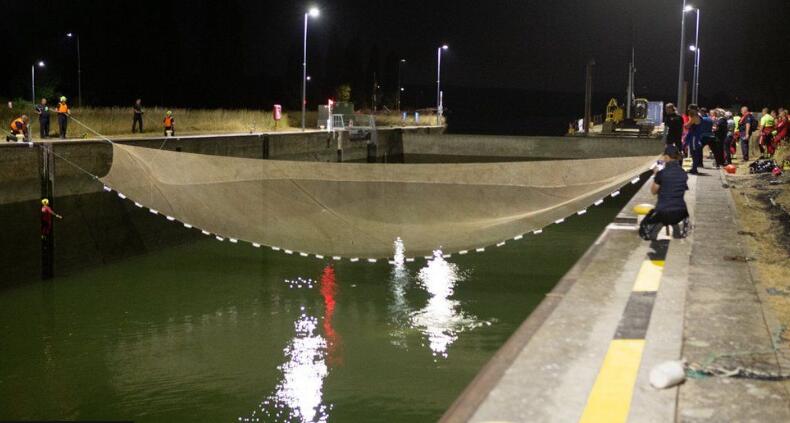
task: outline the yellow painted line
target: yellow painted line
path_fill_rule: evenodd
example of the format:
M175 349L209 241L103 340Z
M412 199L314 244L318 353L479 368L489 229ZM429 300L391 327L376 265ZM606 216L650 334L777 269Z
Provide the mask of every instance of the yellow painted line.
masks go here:
M619 339L611 342L603 364L589 397L581 419L579 423L623 423L627 421L633 391L643 352L645 340Z
M633 287L633 292L653 292L658 291L663 270L665 264L665 260L645 260L642 264L637 276L636 281Z

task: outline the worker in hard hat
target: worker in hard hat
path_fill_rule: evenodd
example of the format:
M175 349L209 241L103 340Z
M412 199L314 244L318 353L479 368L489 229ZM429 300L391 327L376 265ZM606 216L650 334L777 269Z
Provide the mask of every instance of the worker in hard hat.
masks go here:
M25 140L29 138L29 118L26 114L22 114L22 115L13 120L10 125L11 133L12 134L7 137L7 141L11 141L15 142L21 139Z
M174 136L175 132L175 119L172 112L168 110L165 117L163 121L164 129L164 134L167 138L167 136Z
M68 118L70 115L70 110L67 103L67 98L64 96L60 96L60 101L58 105L57 110L59 129L60 138L65 140L67 130L68 122Z
M62 219L62 216L56 213L53 209L49 207L49 200L45 198L41 200L42 207L41 208L41 234L42 238L48 237L52 233L53 223L53 216L59 219Z

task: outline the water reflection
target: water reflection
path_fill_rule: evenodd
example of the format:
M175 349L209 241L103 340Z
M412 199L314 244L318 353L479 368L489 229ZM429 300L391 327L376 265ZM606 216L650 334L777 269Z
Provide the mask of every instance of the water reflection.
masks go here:
M409 284L409 273L405 266L405 248L401 239L398 237L394 243L394 259L390 277L391 300L388 306L389 311L390 321L394 328L391 332L391 343L397 347L406 348L407 344L406 338L410 324L410 317L412 310L406 298L406 290Z
M331 406L323 403L323 384L328 372L326 361L326 340L316 332L318 325L318 319L303 313L295 323L295 336L283 352L287 361L277 368L282 372L282 377L273 394L260 403L258 408L248 417L240 417L239 421L289 422L312 423L318 422L325 423L328 419Z
M337 288L335 272L332 266L326 266L323 271L321 278L321 286L320 291L324 300L325 310L323 325L324 332L327 342L328 363L332 366L338 365L342 363L342 358L339 353L341 344L341 339L333 327L333 319L335 311Z
M464 279L466 275L458 269L457 265L446 261L441 251L436 250L432 259L419 271L418 278L419 283L430 295L426 306L411 315L411 325L419 330L428 338L429 346L434 356L447 358L450 345L457 340L460 333L466 330L470 330L485 324L472 315L465 313L460 309L461 303L450 298L453 294L456 284Z

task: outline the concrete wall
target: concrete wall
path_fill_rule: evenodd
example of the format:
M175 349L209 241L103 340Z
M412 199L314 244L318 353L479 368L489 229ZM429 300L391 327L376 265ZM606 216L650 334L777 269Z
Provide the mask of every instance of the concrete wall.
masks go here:
M576 159L630 156L657 155L662 152L664 145L660 140L652 139L614 138L594 137L590 138L580 137L534 137L512 136L462 135L445 135L410 133L403 133L404 154L408 155L450 155L476 157L522 157L552 159Z

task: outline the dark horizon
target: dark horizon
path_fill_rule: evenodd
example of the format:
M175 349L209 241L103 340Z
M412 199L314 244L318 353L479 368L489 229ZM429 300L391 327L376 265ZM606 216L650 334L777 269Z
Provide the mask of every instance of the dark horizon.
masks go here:
M451 46L443 57L443 83L447 109L464 109L472 91L494 109L508 110L545 99L525 95L536 92L581 96L584 88L584 66L589 58L596 58L594 91L624 99L633 30L637 69L636 94L653 100L674 101L676 96L681 1L656 2L619 0L546 2L497 1L483 5L444 1L424 2L389 2L352 0L292 3L227 1L161 2L145 1L98 7L95 2L81 1L70 2L40 1L16 5L28 26L6 25L0 30L15 52L3 68L0 97L30 98L30 64L39 59L46 61L46 68L36 73L39 94L76 96L76 39L64 37L67 32L80 34L84 104L129 106L139 96L147 104L198 108L219 107L249 107L267 109L276 102L295 110L300 100L303 13L312 3L321 8L321 17L310 21L308 59L308 103L311 108L327 100L341 83L350 83L357 107L370 107L374 76L381 86L380 98L391 104L396 88L398 59L403 58L404 108L421 108L435 106L436 48L444 42ZM728 0L689 1L702 8L701 102L744 102L754 107L783 105L790 95L786 70L790 31L782 31L782 18L790 14L790 3L771 0L741 12L744 3ZM689 44L693 43L693 12L687 28ZM582 104L573 110L561 110L559 114L579 114ZM497 102L504 90L513 94ZM691 53L686 68L691 79Z

